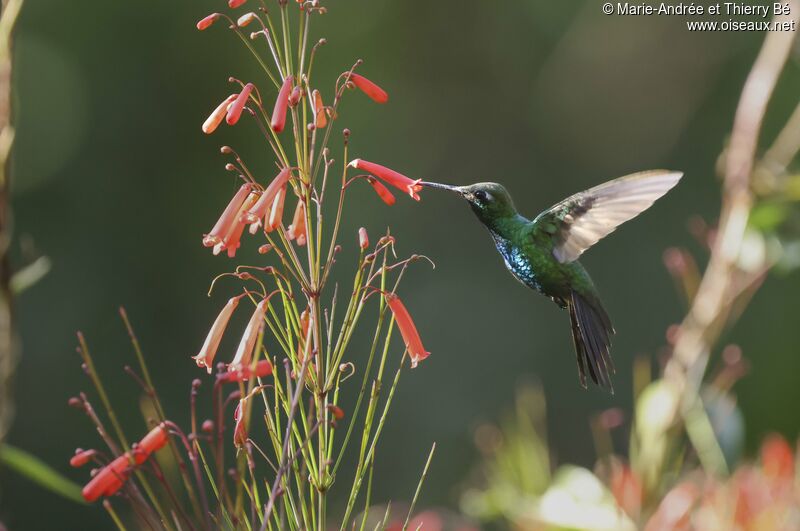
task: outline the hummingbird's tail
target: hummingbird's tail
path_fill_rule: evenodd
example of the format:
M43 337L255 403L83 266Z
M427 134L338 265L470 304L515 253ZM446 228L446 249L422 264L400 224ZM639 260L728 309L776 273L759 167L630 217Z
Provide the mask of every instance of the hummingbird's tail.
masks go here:
M583 387L587 388L586 375L587 368L592 381L596 384L608 388L613 395L613 387L610 375L616 372L610 355L611 337L615 332L607 313L598 298L592 296L591 300L572 290L571 297L567 302L571 320L572 335L576 351L580 382Z

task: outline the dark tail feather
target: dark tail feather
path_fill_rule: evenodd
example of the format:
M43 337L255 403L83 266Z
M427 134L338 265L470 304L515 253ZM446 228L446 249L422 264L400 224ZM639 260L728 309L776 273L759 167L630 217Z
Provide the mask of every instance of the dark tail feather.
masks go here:
M572 334L576 352L580 383L586 389L586 370L595 384L608 388L613 393L613 387L610 375L616 373L609 351L611 344L610 336L615 333L614 329L607 314L598 299L589 300L573 290L568 305L571 320Z

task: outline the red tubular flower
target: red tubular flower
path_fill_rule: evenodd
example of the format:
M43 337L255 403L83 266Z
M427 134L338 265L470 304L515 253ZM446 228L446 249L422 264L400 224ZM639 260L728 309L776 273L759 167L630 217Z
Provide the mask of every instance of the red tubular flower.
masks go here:
M228 4L229 8L234 9L239 7L244 4L248 0L228 0Z
M271 124L272 129L277 133L282 132L285 126L288 102L292 88L293 76L288 76L283 82L277 97L272 115Z
M267 377L273 373L273 367L270 361L265 359L258 362L257 363L254 371L250 366L245 366L240 369L229 370L218 377L218 380L223 383L243 382L255 378Z
M204 236L203 243L204 247L213 247L221 242L235 220L238 212L250 193L252 186L249 184L243 184L231 200L210 232Z
M319 91L315 89L312 93L314 114L315 116L315 125L316 129L320 129L324 128L327 124L327 118L325 114L325 109L321 95Z
M237 94L232 94L221 103L213 111L202 125L202 131L207 134L213 133L224 119L228 109L232 102L237 98Z
M261 254L266 254L272 249L272 245L270 244L262 244L258 249L258 253Z
M405 343L411 362L411 367L415 368L419 361L423 360L431 354L424 349L420 336L416 327L408 311L400 299L393 293L386 293L384 296L393 314L398 327Z
M266 216L278 193L286 184L290 176L290 172L289 168L283 168L261 195L258 200L253 206L245 215L245 221L248 223L254 223Z
M375 178L370 176L367 180L370 184L376 193L386 205L391 206L396 202L396 199L392 193L381 183Z
M255 344L264 321L264 317L268 307L269 296L258 304L251 317L241 339L234 358L228 366L229 370L239 370L250 364Z
M767 477L773 479L782 479L791 480L795 475L794 452L790 446L783 437L777 434L772 434L767 437L762 444L761 451L761 457L763 474Z
M361 250L365 250L369 245L369 239L368 234L365 228L361 227L358 232L359 238L359 246Z
M270 210L269 218L267 226L264 229L269 232L281 226L286 194L286 185L283 188L279 189L272 206Z
M351 82L364 93L374 101L381 104L387 103L389 98L388 94L383 89L373 82L363 76L353 73L350 78Z
M212 372L213 362L219 346L222 337L231 317L233 312L236 308L242 295L230 299L220 312L211 327L199 353L193 358L199 367L205 367L209 374Z
M336 420L340 420L345 417L345 412L339 407L333 404L329 404L328 403L327 408L333 415Z
M352 167L366 171L385 181L386 183L395 187L410 195L410 196L419 202L420 198L417 192L421 191L423 187L419 184L420 180L414 180L400 173L381 165L360 159L355 159L348 164Z
M198 30L203 31L209 27L219 18L220 14L218 13L213 13L203 18L197 22L196 26Z
M234 101L228 109L226 120L229 126L237 123L240 118L246 103L255 86L251 83L247 83Z
M227 250L227 254L229 258L233 258L240 244L241 236L247 223L244 217L246 213L254 205L258 198L258 194L251 192L249 196L247 197L234 217L234 219L227 232L221 241L214 246L213 253L215 255L219 254L222 250Z
M298 246L302 246L306 244L307 239L306 226L305 206L302 200L299 200L297 204L292 223L287 230L287 239L291 240L295 240Z
M75 467L79 467L83 466L89 462L96 454L96 450L91 449L89 450L84 450L78 449L75 454L70 460L70 466Z
M82 494L85 500L90 503L95 501L102 496L109 496L115 493L123 486L129 475L131 469L128 454L127 453L118 457L108 465L102 469L86 484L82 490Z
M141 440L133 451L134 459L137 464L142 464L151 454L164 447L168 441L169 434L166 426L162 423L154 428Z

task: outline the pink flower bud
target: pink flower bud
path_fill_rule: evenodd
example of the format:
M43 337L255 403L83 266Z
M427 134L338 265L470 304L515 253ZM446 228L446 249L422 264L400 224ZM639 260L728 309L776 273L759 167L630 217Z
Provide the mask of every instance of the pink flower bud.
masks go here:
M213 133L217 128L225 117L228 110L228 108L237 97L237 94L232 94L222 102L212 112L203 124L202 127L202 131L207 134Z
M292 108L296 107L299 103L302 97L303 92L301 87L298 85L293 88L288 99L288 105Z
M75 467L79 467L83 466L91 460L96 454L96 450L91 449L89 450L84 450L78 449L75 454L70 460L70 466Z
M361 227L358 232L359 238L359 246L361 250L365 250L369 245L369 240L367 232L365 228Z
M228 4L229 8L234 9L239 7L244 4L248 0L228 0Z
M250 12L245 14L238 18L237 22L237 26L241 27L245 27L251 23L256 17L255 13Z
M247 83L237 97L230 106L226 118L226 122L230 125L236 124L240 118L243 111L244 107L247 102L255 86L251 83Z
M288 76L283 82L278 94L272 115L271 126L276 133L282 132L285 126L288 101L292 88L293 76Z
M196 26L198 30L203 31L209 27L219 18L220 14L218 13L213 13L203 18L197 22Z

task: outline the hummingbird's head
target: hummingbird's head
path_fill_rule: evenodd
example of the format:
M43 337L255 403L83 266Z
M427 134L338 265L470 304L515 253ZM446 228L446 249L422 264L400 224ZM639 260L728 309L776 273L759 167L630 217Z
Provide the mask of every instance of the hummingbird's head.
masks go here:
M490 226L494 220L515 215L516 211L513 202L509 193L501 184L492 182L485 182L464 186L456 186L422 181L421 185L428 187L448 190L460 194L469 204L473 211L483 223Z

